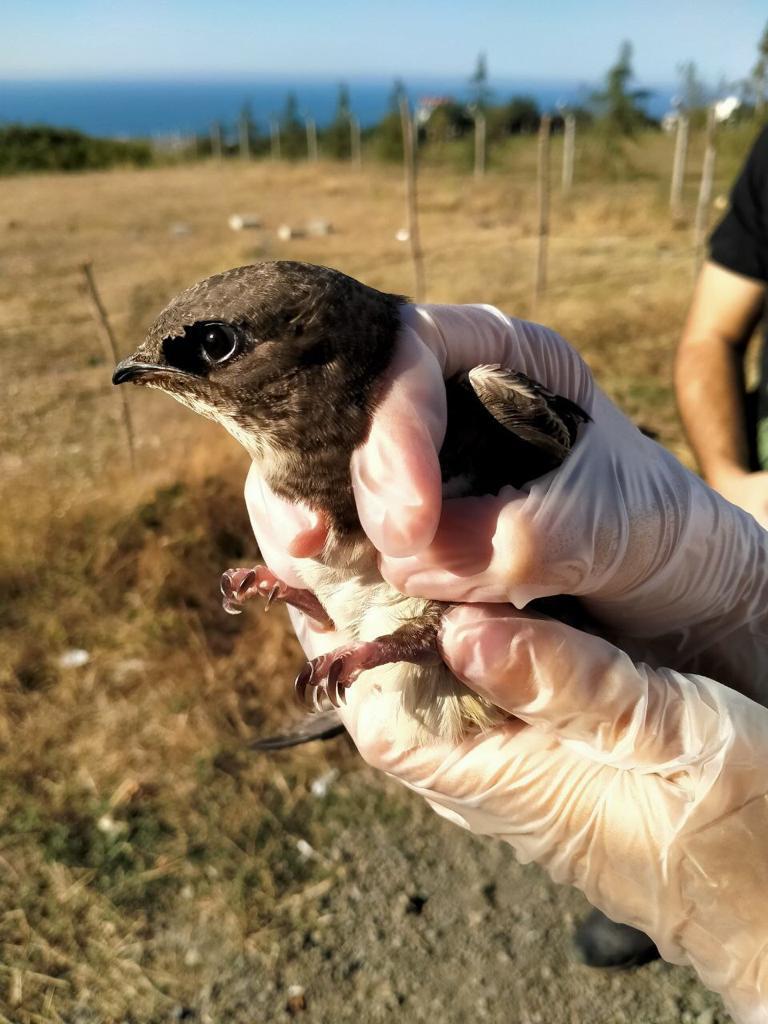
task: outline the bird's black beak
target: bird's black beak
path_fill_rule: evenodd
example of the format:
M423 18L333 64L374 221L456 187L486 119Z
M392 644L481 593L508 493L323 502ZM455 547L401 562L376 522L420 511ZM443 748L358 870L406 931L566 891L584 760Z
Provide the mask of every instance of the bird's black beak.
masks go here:
M112 383L116 385L128 382L143 383L151 379L166 377L173 375L186 375L183 371L171 366L143 362L132 357L128 357L120 362L115 369L112 378Z
M156 365L137 361L130 357L121 361L116 367L112 377L112 384L117 385L130 381L139 382L143 378L159 369Z

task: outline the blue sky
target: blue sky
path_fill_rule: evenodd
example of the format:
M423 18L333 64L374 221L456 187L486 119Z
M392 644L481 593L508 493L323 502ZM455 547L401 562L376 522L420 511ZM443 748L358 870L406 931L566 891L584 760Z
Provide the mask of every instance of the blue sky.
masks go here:
M743 77L754 63L756 42L768 18L766 0L653 0L624 4L617 0L531 0L527 3L516 0L390 0L386 3L345 0L140 0L119 3L106 0L8 0L0 14L0 77L178 76L203 78L242 73L347 76L466 74L480 51L486 51L492 75L509 78L595 80L614 58L623 38L633 41L637 76L646 82L671 83L678 62L693 58L708 81Z

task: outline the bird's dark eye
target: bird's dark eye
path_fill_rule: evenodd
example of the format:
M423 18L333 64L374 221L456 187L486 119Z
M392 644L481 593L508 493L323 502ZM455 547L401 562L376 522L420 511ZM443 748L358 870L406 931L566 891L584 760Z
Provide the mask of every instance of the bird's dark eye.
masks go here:
M211 364L222 364L232 357L236 353L238 346L238 341L236 333L230 326L221 324L206 324L202 330L202 338L200 344L204 358Z

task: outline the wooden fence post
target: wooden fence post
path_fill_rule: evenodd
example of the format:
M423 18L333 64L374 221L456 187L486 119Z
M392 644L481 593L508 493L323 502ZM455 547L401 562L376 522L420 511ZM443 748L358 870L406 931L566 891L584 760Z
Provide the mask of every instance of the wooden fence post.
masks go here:
M351 132L350 144L351 160L356 169L362 169L361 131L359 119L355 116L351 114L350 119L350 134Z
M270 123L271 159L279 160L281 157L281 150L280 127L279 122L272 120Z
M475 113L474 122L475 132L474 173L475 179L479 179L484 176L486 167L486 144L487 124L485 115L483 111L477 110Z
M677 116L675 145L670 194L670 209L674 220L680 220L683 215L683 196L689 132L689 116L680 110Z
M574 162L575 150L576 118L573 113L566 113L564 119L563 154L561 186L563 193L568 193L573 185Z
M90 302L91 312L108 361L112 359L113 365L119 363L119 357L115 338L110 325L106 309L98 292L91 263L84 263L81 268L84 277L85 289ZM129 456L131 471L136 472L134 433L130 409L125 388L120 388L119 393L122 405L122 416Z
M306 129L307 141L308 159L312 162L317 162L318 158L318 147L316 123L312 118L306 118Z
M546 289L549 229L550 177L550 140L551 118L547 114L541 118L538 142L538 166L537 170L538 216L537 243L534 295L534 304L540 299Z
M223 152L221 126L218 121L212 124L210 129L211 149L212 155L216 160L221 160Z
M415 298L417 302L423 301L425 293L423 258L420 242L418 223L418 210L414 126L407 97L402 96L400 100L400 108L403 145L407 216L407 223L415 280Z
M698 199L695 217L694 232L694 250L695 258L694 273L698 274L703 258L709 215L716 158L715 138L716 130L715 110L713 105L708 112L704 153Z

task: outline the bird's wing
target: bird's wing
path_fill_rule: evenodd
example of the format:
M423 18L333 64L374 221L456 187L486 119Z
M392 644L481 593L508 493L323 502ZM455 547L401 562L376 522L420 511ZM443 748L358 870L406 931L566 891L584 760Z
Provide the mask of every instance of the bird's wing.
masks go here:
M470 370L467 376L470 386L488 411L500 424L523 440L547 451L559 461L565 458L575 441L579 424L590 420L588 414L572 401L551 391L522 373L496 365L481 365Z
M341 722L335 709L311 715L296 723L296 727L292 731L257 739L248 744L250 749L260 751L269 751L287 748L318 740L326 740L334 737L344 732L345 728Z

